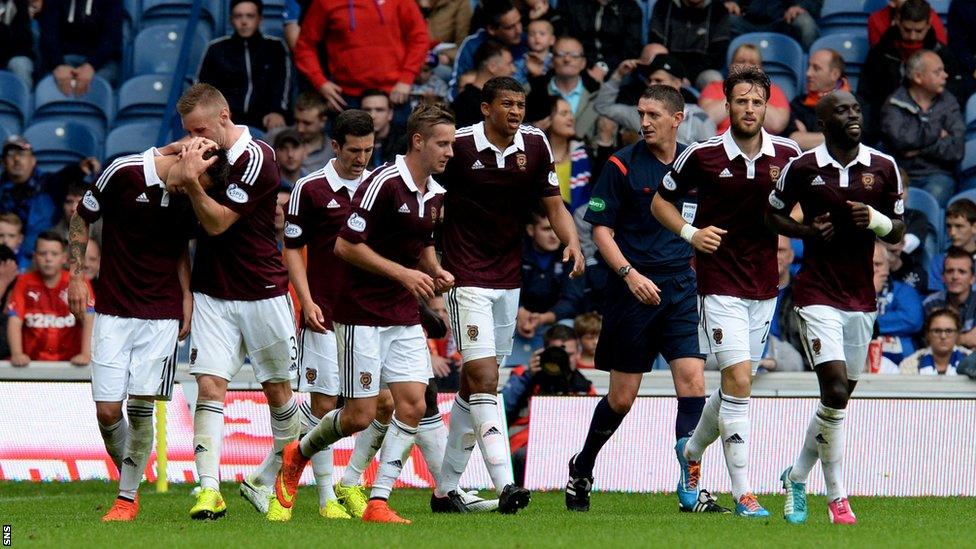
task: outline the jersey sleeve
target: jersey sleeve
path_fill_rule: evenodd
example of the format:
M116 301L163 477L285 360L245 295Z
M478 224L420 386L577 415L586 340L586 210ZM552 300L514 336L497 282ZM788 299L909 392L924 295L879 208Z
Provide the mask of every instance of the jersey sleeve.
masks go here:
M268 195L276 193L280 185L280 176L277 165L272 155L265 152L261 145L252 140L248 145L243 157L232 167L227 189L220 193L215 193L214 197L217 202L242 216L249 215L261 204Z
M554 156L552 152L550 144L544 134L538 134L540 142L537 153L539 160L539 164L537 182L540 197L543 198L554 196L561 196L558 178L554 168Z
M310 226L311 204L312 200L308 191L308 185L301 185L291 194L285 214L284 239L285 246L290 249L299 249L305 246L307 242L306 230Z
M884 185L884 193L881 199L880 207L879 211L892 219L901 220L905 212L905 207L903 194L904 190L899 169L893 159L889 159L889 166L886 171Z
M671 169L664 177L656 192L666 200L673 203L682 199L691 191L697 187L697 183L701 178L696 174L699 172L696 151L697 147L693 145L689 147L676 158Z
M7 315L13 317L24 318L26 313L26 302L24 293L25 289L24 277L22 275L16 282L8 300Z
M390 211L393 207L391 186L385 183L389 178L372 178L360 185L353 199L352 210L345 224L339 232L339 237L353 244L365 243L372 228L384 214Z
M616 223L621 203L622 191L627 182L627 166L615 155L611 155L593 190L583 219L593 225L600 225L615 228Z
M90 184L77 207L77 213L89 225L101 218L104 207L108 206L115 188L118 184L115 180L120 177L118 174L124 170L120 163L121 159L117 159L106 168L95 182Z
M800 196L806 183L801 178L798 170L794 168L794 163L795 159L791 159L784 167L768 200L771 208L779 213L787 215L791 212L796 203L800 201Z

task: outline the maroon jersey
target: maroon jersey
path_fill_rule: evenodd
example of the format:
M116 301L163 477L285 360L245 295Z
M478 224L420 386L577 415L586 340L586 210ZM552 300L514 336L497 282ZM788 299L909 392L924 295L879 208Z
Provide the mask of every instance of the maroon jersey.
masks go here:
M187 197L167 193L163 182L157 174L154 160L155 150L151 149L141 154L123 156L112 162L86 192L77 208L78 215L88 223L103 219L101 267L94 287L97 297L95 312L127 318L154 319L182 319L182 290L177 275L178 263L197 224Z
M353 199L352 210L338 236L353 244L364 243L380 256L411 269L416 268L423 250L433 244L433 232L435 221L442 214L444 189L432 178L428 178L426 193L422 197L409 172L402 156L397 156L395 161L385 164L372 173L359 187ZM334 321L349 325L380 326L413 325L420 323L418 300L400 283L387 277L369 272L342 261L336 294L343 297L334 302Z
M784 170L775 190L769 197L770 206L787 215L798 202L807 222L828 212L836 234L829 243L818 237L805 239L802 266L793 285L796 306L826 305L847 311L875 312L877 301L873 281L873 256L876 237L874 232L854 226L848 201L862 202L893 219L901 219L904 210L900 175L895 162L891 157L865 145L861 145L856 159L845 168L829 155L825 145L820 145L790 162Z
M368 170L357 180L344 180L336 172L333 159L322 168L297 181L292 192L288 207L284 232L286 248L297 249L307 246L307 279L312 299L322 310L325 328L332 329L333 305L339 268L343 262L335 256L334 249L337 236L349 217L352 197L362 180L369 176Z
M244 128L242 135L227 152L231 168L228 188L214 197L217 202L238 214L240 218L221 235L211 236L201 231L197 241L191 284L193 290L219 299L251 301L276 297L288 293L288 277L278 249L274 221L280 176L273 149L265 142L252 139L248 129Z
M447 188L443 237L443 267L455 276L456 285L500 289L521 288L521 255L526 223L542 197L560 196L558 181L553 170L553 155L543 131L529 126L521 126L512 143L505 151L500 151L489 142L484 132L484 122L456 130L454 154L441 178Z
M696 252L696 267L699 294L704 295L725 295L747 299L763 300L776 297L778 292L777 235L765 226L764 217L768 198L783 168L791 158L799 155L801 151L793 140L770 135L763 130L761 151L752 161L748 160L736 144L730 130L719 136L689 146L675 161L671 170L665 177L657 192L668 201L676 202L696 189L698 203L695 221L697 227L715 226L727 231L719 248L712 254Z

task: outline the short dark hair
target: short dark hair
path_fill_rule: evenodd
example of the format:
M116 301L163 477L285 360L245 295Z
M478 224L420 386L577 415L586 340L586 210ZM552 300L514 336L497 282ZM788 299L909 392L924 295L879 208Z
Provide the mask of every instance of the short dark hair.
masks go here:
M348 109L339 114L335 121L332 133L332 138L341 146L345 144L347 136L364 137L373 134L374 130L372 117L367 112L357 109Z
M263 4L262 0L231 0L228 13L232 13L234 9L237 5L245 2L249 2L255 4L259 15L263 15Z
M493 77L486 82L482 89L482 102L491 104L500 92L507 91L518 93L525 95L525 89L518 81L511 77Z
M408 119L406 127L406 133L408 140L412 141L412 136L419 132L425 139L431 134L431 130L435 125L446 124L455 125L455 119L454 115L450 108L442 103L421 103L413 110Z
M660 101L671 114L684 110L685 102L680 92L673 87L663 84L654 84L646 88L640 98Z
M898 8L897 15L899 20L913 22L921 22L929 20L931 12L931 6L926 0L907 0Z
M968 199L960 199L950 203L946 209L945 218L954 217L963 217L971 224L976 223L976 203Z
M82 181L72 181L67 185L65 194L68 196L82 197L87 191L90 186Z
M488 62L494 58L502 55L508 48L496 40L489 39L484 41L476 50L473 57L474 67L478 70L482 70L487 67Z
M737 64L730 67L728 75L724 81L723 86L724 94L727 100L731 99L732 91L737 84L746 83L761 88L764 92L766 101L770 96L771 83L769 77L761 67L751 65Z
M298 95L295 104L295 110L301 110L301 111L314 109L318 111L320 117L325 117L328 109L328 104L320 93L313 91L304 91Z
M557 323L547 329L543 336L543 344L548 347L552 341L557 340L568 341L577 339L575 331L571 328L562 324Z
M949 317L954 323L957 330L961 329L962 325L960 314L953 309L946 307L941 307L933 310L925 317L922 330L923 334L928 332L934 319L940 317Z
M497 28L500 24L501 18L515 8L514 4L509 0L483 0L478 7L479 8L478 19L483 22L486 27L488 26Z
M63 251L67 249L67 243L63 236L59 233L55 231L44 231L38 235L37 240L38 242L42 240L60 243Z
M943 270L948 260L953 259L965 259L969 261L971 273L973 272L974 262L973 255L960 247L952 246L947 251L943 263Z
M389 108L392 108L392 103L390 99L390 95L386 92L382 90L376 89L366 89L362 94L360 98L360 103L369 97L374 97L379 96L385 98L387 102Z
M206 151L203 155L204 160L213 157L217 157L217 161L206 169L206 174L212 182L212 186L210 190L215 190L220 191L226 188L228 183L230 171L230 165L227 156L227 151L223 149L213 149Z

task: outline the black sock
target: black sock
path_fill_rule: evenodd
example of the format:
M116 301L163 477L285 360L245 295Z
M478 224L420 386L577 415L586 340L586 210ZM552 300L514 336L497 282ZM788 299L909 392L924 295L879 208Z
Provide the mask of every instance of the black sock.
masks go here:
M706 400L704 396L699 397L677 397L678 404L675 425L675 432L676 440L690 436L697 425L700 419Z
M599 401L594 411L589 430L583 448L577 456L575 462L575 467L578 473L584 476L592 476L592 472L596 458L602 448L615 432L626 415L612 411L606 396Z

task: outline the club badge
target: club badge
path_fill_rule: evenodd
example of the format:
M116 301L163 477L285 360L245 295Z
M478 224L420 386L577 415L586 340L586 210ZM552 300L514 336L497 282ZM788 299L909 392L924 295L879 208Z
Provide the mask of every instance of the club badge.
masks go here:
M721 328L716 328L712 330L713 341L715 341L716 345L721 345L723 337L723 332Z
M868 173L864 173L866 174L862 174L862 183L865 189L871 190L874 184L875 179L874 174Z

